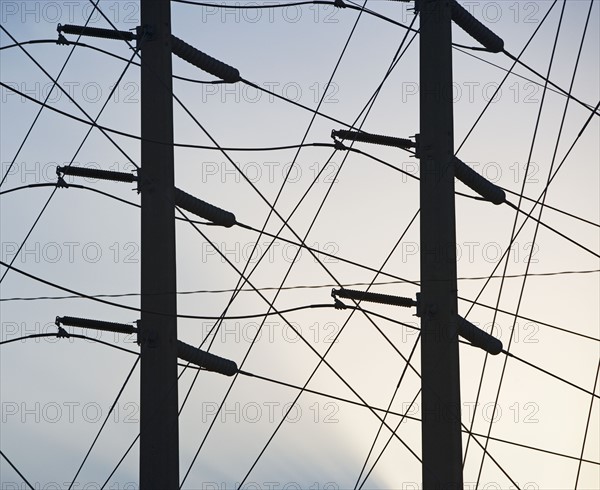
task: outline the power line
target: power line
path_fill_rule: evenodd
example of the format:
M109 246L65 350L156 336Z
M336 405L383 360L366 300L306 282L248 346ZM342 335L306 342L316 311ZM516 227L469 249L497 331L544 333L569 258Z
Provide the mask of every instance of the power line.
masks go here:
M2 186L10 172L17 158L28 139L38 120L56 85L54 83L50 91L49 90L42 106L40 106L39 110L26 133L14 157L8 167L0 182L0 187ZM62 66L55 80L58 81L72 56L75 50L76 46L73 46ZM91 15L89 15L84 25L87 26L91 19ZM21 47L21 43L17 43L12 46L17 46ZM96 0L96 5L99 1L101 0ZM78 40L82 36L78 36ZM12 41L16 41L14 37ZM0 48L0 49L4 49L5 47Z
M331 184L327 193L321 203L316 214L315 215L309 227L304 240L300 239L300 240L303 244L305 240L312 227L315 222L318 215L325 201L325 200L329 194L329 191L332 187L335 182L335 178L334 178ZM189 473L196 459L196 458L203 446L209 433L213 426L215 419L216 421L216 415L215 417L205 436L192 461L186 474L186 478ZM337 65L338 66L349 42L356 27L360 18L360 15L359 15L350 34L345 46L335 67L333 72L334 74L337 69ZM252 469L260 458L264 452L265 448L266 450L266 445L265 447L261 452L248 472L244 478L240 485L241 486L248 476L252 470ZM319 356L320 360L319 365L323 362L326 364L332 369L330 365L324 360L326 356L329 351L329 349L328 349L323 356ZM288 221L290 218L298 208L299 205L307 194L306 192L300 201L296 206L288 218ZM288 269L288 271L285 276L280 286L284 286L283 285L294 263L294 261L292 261L292 263ZM226 394L221 404L221 407L219 407L219 411L228 395L233 385L233 382ZM337 281L335 278L320 261L318 262L324 267L327 272L333 279ZM267 446L269 443L273 438L274 437L277 430L281 425L278 425L277 429L275 431L269 439L268 443L267 441ZM277 235L279 235L283 229L283 225L282 227L274 238L277 238ZM338 377L344 382L347 386L347 384L344 379L339 376ZM265 229L264 225L263 228L260 233L262 235L264 232L264 227ZM270 213L267 219L267 222L271 215ZM304 137L308 134L308 130L307 130ZM338 168L338 174L341 169L341 166L339 170ZM311 124L312 126L312 120L309 126L309 129ZM246 358L245 356L244 361L242 361L242 365ZM354 390L348 385L353 392ZM374 97L370 100L374 101ZM280 290L278 290L277 294L278 294ZM284 226L285 224L287 222L284 222ZM284 417L282 420L286 419ZM401 42L404 43L404 40ZM264 254L263 252L263 256L264 258ZM261 327L262 329L262 325L261 323ZM408 448L409 450L410 452L410 448ZM356 124L356 120L355 123L353 124ZM252 346L251 344L250 349ZM331 82L331 77L330 80ZM314 121L314 116L313 119ZM344 160L345 162L345 157ZM266 222L265 225L266 227ZM258 331L257 334L258 336ZM248 355L247 353L246 356ZM335 374L335 369L334 372Z
M221 290L224 292L233 292L240 291L238 292L247 291L251 291L251 289L237 288L233 290ZM568 272L563 273L581 273L598 272L596 271L572 271ZM304 288L321 287L323 286L298 286L297 288ZM182 292L179 294L192 294L195 292ZM548 273L547 275L551 275L558 274L563 274L560 272L555 273ZM256 289L264 291L270 288L258 288ZM503 277L501 276L493 276L492 274L491 278ZM282 288L273 288L276 289L287 289L288 287ZM219 292L213 290L211 291L204 291L207 292ZM518 275L514 277L523 277L523 275ZM398 283L395 281L391 281L388 283ZM15 300L19 298L6 299L9 300ZM595 226L599 226L594 223L590 223ZM475 278L464 278L467 279L477 279ZM494 437L489 439L494 440ZM295 288L293 286L289 289ZM230 149L229 151L235 151ZM545 275L547 274L539 274L541 275ZM507 278L512 276L506 276ZM218 148L212 148L215 149L220 149ZM72 296L75 297L80 297L78 296ZM367 284L366 282L362 284ZM541 205L544 206L544 204Z
M125 66L113 87L95 119L92 119L87 113L57 82L39 63L36 59L31 56L22 46L21 48L24 52L53 82L53 87L58 86L61 91L66 94L73 103L85 114L88 119L95 124L107 106L113 94L130 66L129 63ZM56 186L47 199L41 210L22 241L18 249L9 264L12 265L31 234L35 228L54 196L58 188ZM72 165L76 157L91 133L93 126L90 127L76 151L68 166ZM2 24L0 27L15 43L16 39L7 31ZM0 283L4 280L9 269L8 268L0 278Z
M71 338L91 341L121 351L138 356L138 352L109 343L96 338L84 335L71 333L59 330L57 333L48 333L32 334L2 341L0 341L0 346L20 341L41 338L53 337L58 338Z
M195 118L194 119L192 115L192 117L199 126L204 130L202 127ZM278 214L276 210L274 208L273 211L277 214ZM199 233L203 235L203 233L199 230L197 231L201 232ZM206 133L209 137L210 139L210 135L207 133ZM258 190L253 186L257 192L258 192ZM291 229L290 227L290 230L297 236ZM259 192L259 195L264 198ZM215 143L217 143L214 140L212 141ZM264 200L268 203L266 204L269 204L268 201ZM184 108L185 110L185 106L183 106ZM262 298L265 299L266 301L266 298ZM230 159L229 159L230 161L232 160ZM289 226L287 227L289 228ZM189 111L188 112L189 114ZM191 117L191 114L190 115ZM235 164L234 165L235 167ZM309 346L310 348L310 345Z
M419 343L421 336L420 332L409 354L408 360L403 369L398 382L390 399L384 418L386 417L391 409L402 382L407 371L407 369ZM383 428L383 424L380 424L377 431L372 444L368 452L354 487L355 490L357 489L370 457L374 450L380 434ZM412 405L406 410L409 411ZM366 475L365 482L368 477L368 475ZM396 432L398 429L398 425L395 430Z
M519 357L507 351L502 351L508 357L513 358L541 372L575 388L578 390L591 396L594 398L600 398L600 396L588 390L553 373L549 371Z
M88 186L71 183L68 184L59 182L56 183L34 183L0 191L0 196L25 189L57 186L61 187L83 189L92 191L101 194L129 205L140 208L139 204L117 197L113 194L107 193ZM273 147L253 147L249 148L235 147L223 147L222 150L229 151L258 152L283 150L310 147L321 147L336 148L336 144L324 143L306 143L298 145L289 145ZM418 177L398 167L359 149L350 147L344 147L344 151L350 151L365 156L378 162L413 179L419 181ZM544 207L574 219L598 228L600 228L600 224L591 221L575 214L552 206L544 203ZM520 194L507 188L501 187L504 191L523 198L528 201L538 203L535 199ZM185 146L208 150L221 150L221 148L209 146L193 145L184 145ZM480 201L486 200L478 196L469 195L456 191L456 195ZM211 226L216 226L214 223L193 221L196 223ZM552 230L569 240L572 240L557 230ZM128 136L142 140L143 139L131 134ZM187 221L180 217L176 217L177 220ZM550 226L542 222L543 226L549 227Z
M71 490L77 478L94 447L109 419L114 409L127 385L141 358L141 356L137 356L131 368L117 394L114 401L110 407L104 420L101 426L91 444L75 474L67 490Z
M58 332L54 333L31 334L0 342L0 346L6 344L39 338L54 337L72 338L95 342L103 345L109 347L139 356L139 353L89 336L70 333L63 334ZM390 415L402 417L412 421L421 422L420 418L408 415L410 412L410 406L405 413L401 413L371 405L315 390L304 388L305 392L365 408L371 408L386 415ZM489 437L489 439L495 441L526 448L536 451L542 452L595 465L600 465L600 462L590 460L580 457L565 454L515 442L499 438ZM302 387L276 379L241 370L238 374L264 381L302 391ZM599 396L551 373L543 370L545 373L581 390L597 398ZM511 354L505 353L527 364L536 369L540 368ZM476 436L485 437L484 435L472 432L463 428L463 432ZM189 368L202 371L202 369L194 366L189 366Z
M578 466L577 473L575 481L574 489L577 490L580 474L585 448L592 413L593 409L594 401L594 397L592 396L590 403L583 440L582 445L580 456L578 462ZM600 369L600 362L599 360L595 377L593 391L594 392L596 391Z
M52 300L75 299L86 299L80 294L75 295L48 296L0 298L0 302L21 301ZM179 295L232 293L237 291L242 292L254 292L254 289L248 288L232 288L230 289L201 289L181 291L175 293ZM257 290L262 291L293 290L333 288L339 285L331 283L329 284L301 285L277 287L258 287ZM600 269L586 270L563 271L539 273L530 273L527 277L545 277L599 273ZM364 282L344 283L344 287L355 287L372 285L379 286L405 284L406 281L395 280L393 281L380 281L372 283L368 282ZM138 297L141 293L129 292L127 293L101 294L90 294L89 297L100 298ZM458 280L487 280L490 276L458 277ZM524 274L505 275L505 279L516 278L523 278ZM499 279L503 276L491 276L494 279Z
M12 462L0 448L0 454L6 461L11 467L28 486L31 490L36 490L20 471Z
M568 459L579 460L579 457L516 442L500 438L490 437L489 439L495 441L553 455ZM299 390L303 387L269 377L243 371L240 371L240 375L268 382L273 384ZM360 407L367 408L363 403L357 401L311 389L305 388L305 392ZM396 429L400 426L403 420L405 419L417 422L421 422L421 418L409 415L411 406L403 413L394 411L373 406L370 407L386 415L402 417ZM471 432L463 427L462 431L467 434L484 438L487 437L482 434ZM586 463L600 466L600 462L589 460L582 461ZM390 441L394 438L391 434Z
M525 175L529 174L528 173L534 150L537 139L539 127L547 93L544 88L538 110L525 170ZM551 53L548 65L547 76L549 79L554 64L555 56L564 13L566 5L566 0L563 0L562 6ZM508 355L503 362L499 381L494 400L491 420L495 417L497 404L499 399L506 371ZM527 259L527 263L518 298L516 311L517 315L520 309L525 289L527 277L531 263L531 254ZM481 458L477 478L476 487L478 487L485 461L485 452ZM480 381L476 402L478 401L488 356L486 355ZM505 353L508 354L511 348L515 330L513 322L513 327L510 334L508 344ZM511 241L513 241L518 220L518 211L515 215L511 233ZM499 305L502 295L504 282L502 282L499 289L496 306ZM510 251L507 252L506 259L503 273L506 273L509 261ZM532 244L532 248L536 241L539 223L535 227ZM528 180L524 178L521 188L521 194L524 194L524 190ZM487 436L490 436L492 431L492 424L490 423L487 430ZM540 219L543 208L543 204L540 208ZM486 439L485 445L486 449L489 441ZM521 204L520 198L518 204L519 208ZM549 178L552 171L550 167ZM475 414L472 420L474 424ZM496 320L494 315L493 323Z

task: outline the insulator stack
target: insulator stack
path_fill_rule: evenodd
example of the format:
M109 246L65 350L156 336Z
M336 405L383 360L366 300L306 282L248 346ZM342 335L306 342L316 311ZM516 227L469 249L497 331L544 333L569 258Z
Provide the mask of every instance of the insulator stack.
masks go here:
M342 140L347 140L370 143L379 145L403 148L414 148L416 143L408 139L400 138L363 132L346 130L333 130L331 134L332 138L338 138Z
M459 4L456 0L451 0L451 12L452 20L466 32L491 52L497 53L502 52L504 48L504 44L503 40L484 25Z
M68 326L105 331L126 334L132 334L136 332L137 328L131 325L127 324L116 323L89 319L64 316L66 317L57 317L55 322L57 326Z
M476 172L458 158L453 157L455 177L487 200L497 205L504 203L506 200L506 194L503 190Z
M172 34L171 39L171 45L172 53L193 65L229 83L233 83L241 80L240 74L237 69L222 62L208 55L181 40Z
M341 289L332 289L332 296L360 301L365 301L404 307L412 307L417 305L416 301L410 298L370 292L352 290L341 288Z
M459 316L458 321L458 332L460 336L469 341L473 345L480 348L493 355L496 355L502 352L503 346L501 341L476 326L465 319Z
M57 174L68 175L79 177L114 181L131 183L132 182L137 181L137 176L133 174L129 173L104 170L92 168L72 166L61 166L57 167Z
M233 361L220 357L208 352L203 351L179 340L177 348L179 358L186 361L211 371L226 375L227 376L232 376L238 372L237 364Z
M332 290L332 296L335 298L345 298L360 301L365 301L404 307L410 307L417 306L417 315L421 317L421 314L418 302L410 298L396 296L376 293L352 290L342 288ZM480 348L493 355L501 354L503 346L501 341L459 316L457 322L458 334L475 346ZM418 299L421 294L417 294Z
M208 220L218 225L226 227L230 227L236 224L236 218L234 214L217 207L199 199L175 187L175 195L174 197L176 205L198 216Z
M85 26L81 26L66 24L64 25L58 24L57 29L58 33L63 33L77 35L96 37L110 39L132 41L137 39L137 35L135 33L128 31L121 31L113 29L108 29Z

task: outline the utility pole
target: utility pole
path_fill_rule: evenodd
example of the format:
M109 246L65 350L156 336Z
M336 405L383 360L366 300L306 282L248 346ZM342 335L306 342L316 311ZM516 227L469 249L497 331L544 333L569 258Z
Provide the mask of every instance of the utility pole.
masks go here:
M421 305L422 442L423 489L463 489L459 365L457 325L457 281L454 185L453 142L451 3L447 0L420 0L420 161Z
M141 41L141 179L141 336L140 451L140 487L145 490L152 489L162 490L179 488L178 396L177 383L176 265L174 183L171 25L170 0L141 0L141 22L143 35ZM147 313L157 311L160 315Z

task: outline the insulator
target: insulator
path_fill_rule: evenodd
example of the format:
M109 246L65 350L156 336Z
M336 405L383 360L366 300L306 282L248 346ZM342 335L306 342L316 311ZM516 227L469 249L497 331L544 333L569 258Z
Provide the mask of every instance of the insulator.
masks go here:
M237 364L233 361L217 356L194 347L181 341L178 341L177 352L178 350L178 357L186 361L206 369L212 371L229 376L236 374L238 370Z
M506 194L503 190L479 174L455 156L454 158L454 167L455 177L480 195L487 200L497 205L504 203L506 199Z
M458 331L459 335L478 347L493 355L496 355L502 352L503 346L501 341L474 325L464 318L459 316L458 319Z
M88 36L110 39L132 41L137 39L137 35L135 33L128 31L121 31L113 29L108 29L84 26L80 26L67 24L64 25L58 24L57 30L60 34L62 32L68 34Z
M333 130L331 134L333 138L338 138L342 140L349 140L370 143L393 147L406 148L411 148L415 147L415 143L409 139L400 138L389 136L373 134L363 132L346 130Z
M177 188L175 188L174 200L176 205L194 214L221 226L230 227L236 224L236 218L234 214L217 207L199 199Z
M80 177L114 181L131 183L137 180L137 176L130 173L112 171L83 167L77 167L72 165L70 166L61 166L57 167L57 174L70 175Z
M459 4L456 0L451 0L451 15L454 22L477 41L490 51L495 53L502 52L504 48L504 44L503 40L484 25Z
M227 82L232 83L239 81L241 79L239 71L235 68L228 65L208 55L186 43L182 40L172 35L171 38L171 45L172 53L193 65Z
M138 330L134 326L127 324L116 323L103 321L65 316L66 317L57 317L55 322L57 326L61 325L106 331L124 334L133 334Z
M416 301L410 298L396 296L370 292L352 290L341 288L341 289L332 289L332 296L356 300L357 301L365 301L404 307L412 307L417 305Z

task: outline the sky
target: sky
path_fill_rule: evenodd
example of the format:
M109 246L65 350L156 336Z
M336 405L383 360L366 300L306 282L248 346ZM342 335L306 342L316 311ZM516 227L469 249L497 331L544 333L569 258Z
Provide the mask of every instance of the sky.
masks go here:
M555 231L527 220L504 261L516 217L514 208L456 196L459 314L498 337L515 357L491 356L469 345L460 345L462 422L480 437L496 465L471 438L463 437L465 489L505 489L591 489L600 488L598 370L600 213L598 119L589 109L544 84L544 80L521 65L502 82L513 61L506 54L453 49L454 142L460 158L508 192L508 200L528 214L554 172L540 220ZM356 395L375 408L391 407L385 423L395 429L402 413L420 417L419 377L420 345L395 392L419 331L382 318L328 308L310 309L275 316L225 320L203 348L241 364L245 371L268 379L238 375L220 413L216 412L233 380L217 374L185 370L179 382L180 475L185 489L286 489L306 488L324 490L355 488L369 474L363 489L421 489L420 422L405 418L388 446L390 432ZM399 170L418 177L418 159L398 149L357 143L355 147L390 165L359 154L318 147L272 151L228 151L175 147L176 186L235 215L238 222L282 237L271 246L271 238L238 226L227 228L176 224L178 313L211 317L222 314L245 266L251 278L228 309L229 316L266 314L269 300L282 309L332 302L330 289L339 285L396 295L416 297L419 275L418 219L419 183ZM7 191L32 184L56 183L56 167L71 164L127 172L140 163L139 139L104 134L47 108L28 132L41 107L18 92L85 120L82 110L106 127L132 135L140 135L140 68L130 65L115 88L128 63L87 47L76 46L59 79L60 92L53 83L73 47L42 43L7 48L15 41L54 40L58 23L106 27L109 23L87 1L0 0L0 63L1 133L0 260L34 276L86 295L121 295L107 300L139 309L140 271L139 209L91 190L59 188L44 209L54 186ZM369 14L330 5L238 10L172 2L172 31L177 37L239 70L245 80L314 110L322 97L320 112L348 124L355 121L383 79L400 45L407 49L381 89L362 127L363 131L407 138L419 132L418 42L404 28ZM139 371L135 355L88 340L43 338L0 344L1 450L36 489L138 489L138 445L111 473L139 431ZM536 31L520 60L566 91L593 108L600 97L599 37L600 3L575 0L563 1L461 1L478 19L504 39L506 51L518 56ZM242 83L222 85L174 79L175 143L230 148L263 148L301 143L331 143L330 132L344 126L276 97ZM1 342L55 330L55 316L72 316L124 323L137 321L138 312L79 298L2 266L0 270ZM132 30L141 22L139 1L100 0L99 8L120 30ZM367 0L367 7L406 26L413 21L412 3ZM140 200L132 184L68 178L72 182L136 203ZM200 346L215 323L209 319L178 319L178 337ZM414 311L369 303L367 310L418 328ZM134 337L69 328L73 332L138 352ZM134 53L122 42L87 37L83 42L129 59ZM0 461L1 489L29 488L3 457ZM209 82L214 77L174 57L174 75ZM330 255L312 256L269 210L289 174L275 208L307 246ZM336 398L306 392L289 408L325 353L331 369L321 364L307 388ZM478 44L455 25L452 40L467 47ZM76 473L107 416L108 420L80 472ZM132 367L134 371L111 413L111 406ZM286 412L286 420L258 459ZM255 5L264 3L239 1L223 5ZM472 194L462 183L456 191Z

